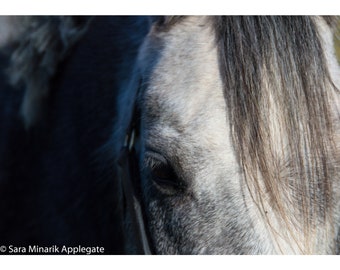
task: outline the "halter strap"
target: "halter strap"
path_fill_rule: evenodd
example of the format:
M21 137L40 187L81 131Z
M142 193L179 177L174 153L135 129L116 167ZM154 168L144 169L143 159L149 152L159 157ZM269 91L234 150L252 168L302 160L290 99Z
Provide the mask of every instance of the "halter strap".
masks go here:
M145 214L143 213L142 202L142 192L140 186L140 173L136 148L136 141L138 140L139 128L139 122L140 114L137 108L136 101L133 109L134 111L125 138L124 146L123 146L118 163L118 172L121 184L121 188L123 196L123 212L124 230L125 246L129 253L144 254L152 254L149 243L149 238L145 226ZM137 97L140 90L140 83L136 96Z

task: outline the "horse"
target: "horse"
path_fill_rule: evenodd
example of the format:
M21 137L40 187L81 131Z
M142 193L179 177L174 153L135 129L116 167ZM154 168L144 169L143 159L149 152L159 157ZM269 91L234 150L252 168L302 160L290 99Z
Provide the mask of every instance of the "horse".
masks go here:
M334 53L333 36L336 23L336 17L297 17L265 16L255 17L237 16L225 17L176 16L162 18L153 24L141 47L137 63L141 84L137 103L140 113L139 144L142 198L151 245L158 254L339 254L340 196L340 157L339 116L340 102L339 89L340 69Z
M30 245L45 247L58 246L60 251L63 246L70 247L101 247L105 249L104 254L126 254L122 219L123 211L117 170L106 165L103 160L107 161L104 154L99 154L99 150L111 137L113 130L125 130L126 121L119 122L122 112L117 110L120 93L125 91L129 83L139 46L149 30L150 18L143 16L74 16L0 16L1 25L0 56L0 243L8 249L1 254L10 254L9 246L20 247L15 254L27 254ZM121 147L117 137L117 150ZM125 110L129 112L129 107L125 103Z
M336 18L313 16L162 16L140 17L22 17L5 19L7 41L0 40L4 56L1 62L6 72L1 79L1 135L0 156L1 212L0 234L3 244L26 245L102 245L107 254L333 254L340 254L340 200L339 99L340 73L333 46Z

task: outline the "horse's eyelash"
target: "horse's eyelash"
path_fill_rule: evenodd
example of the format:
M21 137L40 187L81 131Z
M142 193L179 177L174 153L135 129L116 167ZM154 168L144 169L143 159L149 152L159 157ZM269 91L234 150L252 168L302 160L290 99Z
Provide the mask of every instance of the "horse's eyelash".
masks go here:
M146 156L144 159L142 169L154 169L158 167L164 163L164 162L158 159L151 156Z
M154 158L150 157L146 157L144 160L144 164L143 165L145 166L142 166L146 168L150 168L152 169L158 166L160 162L155 160Z

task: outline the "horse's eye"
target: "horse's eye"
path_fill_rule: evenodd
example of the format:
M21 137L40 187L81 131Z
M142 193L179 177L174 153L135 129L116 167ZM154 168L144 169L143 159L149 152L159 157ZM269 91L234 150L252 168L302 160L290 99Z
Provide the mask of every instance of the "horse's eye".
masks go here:
M173 168L167 160L162 156L158 154L153 154L146 157L146 162L150 178L156 186L159 189L163 192L169 195L173 195L183 189L183 181L179 180L177 175Z

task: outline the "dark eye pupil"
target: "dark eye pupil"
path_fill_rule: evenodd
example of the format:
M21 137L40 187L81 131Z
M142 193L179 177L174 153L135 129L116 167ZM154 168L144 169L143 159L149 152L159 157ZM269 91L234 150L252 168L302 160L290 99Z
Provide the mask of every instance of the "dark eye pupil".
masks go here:
M158 164L151 169L151 177L153 181L164 193L169 195L173 195L180 191L183 191L184 187L182 183L178 178L174 170L171 166L166 163L163 163L163 162Z
M182 180L178 175L174 168L168 160L162 155L153 151L149 151L146 155L144 161L146 171L144 171L153 184L154 188L155 187L164 194L170 195L174 195L180 192L184 192L186 187L186 186Z
M172 168L169 165L162 163L160 164L159 164L152 169L152 175L156 180L163 181L174 181L176 180L176 176Z

